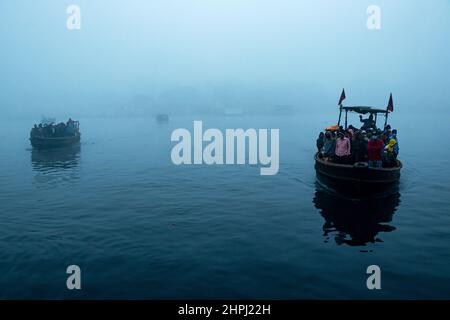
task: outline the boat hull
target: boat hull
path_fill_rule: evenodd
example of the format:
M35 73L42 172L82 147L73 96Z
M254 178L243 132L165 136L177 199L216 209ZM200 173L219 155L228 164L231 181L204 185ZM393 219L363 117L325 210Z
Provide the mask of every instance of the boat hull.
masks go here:
M35 148L41 149L56 148L69 146L74 145L80 142L80 134L75 135L67 137L43 138L45 137L34 137L30 138L31 145Z
M315 161L315 167L317 179L322 186L345 196L358 197L384 196L398 192L398 188L400 177L400 172L402 165L400 161L396 167L388 168L369 168L368 166L348 165L337 164L322 160L316 154Z

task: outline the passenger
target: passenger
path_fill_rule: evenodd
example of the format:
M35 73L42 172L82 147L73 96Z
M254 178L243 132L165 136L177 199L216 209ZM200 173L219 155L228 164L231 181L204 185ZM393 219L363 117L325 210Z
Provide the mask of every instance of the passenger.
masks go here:
M42 124L41 123L37 126L38 134L39 136L43 136L44 135L43 130Z
M380 132L379 134L378 132L379 139L382 140L385 145L389 142L389 137L388 137L383 133L385 132Z
M343 133L339 133L336 142L335 153L337 162L343 164L347 163L349 159L349 157L351 153L351 145L350 141Z
M360 120L363 124L364 125L360 128L364 130L371 129L376 129L375 122L373 118L373 113L372 115L371 113L367 119L363 119L361 114L359 117L360 117Z
M324 156L326 160L332 160L335 150L335 145L336 141L333 139L332 134L333 133L327 132L325 133L325 137L323 149L323 156Z
M386 125L384 129L383 133L388 139L389 140L392 133L391 131L391 127L390 125ZM385 142L387 143L390 141Z
M53 125L54 124L44 124L43 131L44 136L47 137L53 137L55 133L55 129Z
M66 135L71 136L75 135L78 129L77 130L76 122L69 118L69 119L66 124Z
M57 124L55 128L55 136L60 137L64 136L65 134L65 132L66 124L62 122L58 124Z
M321 131L316 141L316 144L318 152L319 153L321 152L325 142L324 139L325 141L325 134L322 132Z
M39 135L39 130L37 125L35 124L33 128L31 130L30 135L31 137L35 137Z
M399 152L399 144L397 136L397 130L395 129L393 130L392 131L392 135L391 133L390 139L394 139L396 141L396 145L395 143L393 153L395 158L395 160L398 156Z
M363 131L359 131L355 133L355 137L352 141L352 151L353 161L356 162L362 162L366 160L367 148L367 141L365 141L365 132Z
M350 140L350 143L352 139L352 135L351 132L348 130L347 130L344 132L344 136Z
M390 167L395 165L395 162L396 158L394 155L394 148L396 144L397 143L395 139L390 139L389 143L386 145L385 150L385 156L384 158L386 165Z
M384 149L384 145L383 140L379 139L377 135L372 135L368 143L368 160L369 167L381 168L382 166L382 157Z
M351 125L349 125L348 130L348 131L350 134L350 135L351 140L354 136L356 129Z

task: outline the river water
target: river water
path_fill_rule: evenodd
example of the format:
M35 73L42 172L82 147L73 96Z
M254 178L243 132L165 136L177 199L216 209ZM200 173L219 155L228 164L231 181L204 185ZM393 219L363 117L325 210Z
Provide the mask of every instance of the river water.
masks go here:
M361 298L380 299L394 298L419 299L450 298L450 231L449 147L445 144L450 132L446 118L438 115L406 115L396 117L393 126L399 129L400 157L404 164L399 194L385 199L362 203L343 199L326 193L316 185L313 158L316 134L329 123L322 115L294 116L171 117L168 123L157 123L153 118L81 119L82 142L80 146L51 152L32 150L27 139L33 121L3 121L0 128L0 298L79 298L86 299L109 298L180 298L357 299ZM276 176L260 176L258 166L174 166L170 157L172 131L177 128L192 129L194 120L203 120L204 128L280 128L280 170ZM66 287L66 267L73 264L81 267L82 289L70 291ZM381 266L382 290L368 290L366 268L372 264Z

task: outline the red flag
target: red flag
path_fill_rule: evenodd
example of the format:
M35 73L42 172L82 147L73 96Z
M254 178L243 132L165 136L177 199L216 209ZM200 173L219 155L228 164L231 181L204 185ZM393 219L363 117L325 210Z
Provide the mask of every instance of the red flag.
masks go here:
M343 89L339 100L338 105L341 105L344 100L346 99L345 90Z
M391 92L388 104L387 109L388 112L392 112L394 111L394 107L393 102L392 94Z

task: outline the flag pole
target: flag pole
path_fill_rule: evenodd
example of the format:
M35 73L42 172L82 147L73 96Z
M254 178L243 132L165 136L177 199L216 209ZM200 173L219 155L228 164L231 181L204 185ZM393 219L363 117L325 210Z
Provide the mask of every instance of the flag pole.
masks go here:
M384 130L386 128L388 119L389 112L390 111L386 110L385 119Z
M343 88L338 104L340 108L340 110L338 122L338 126L340 126L341 119L343 106L342 107L342 103L346 98L345 93L345 89Z
M387 125L388 118L389 112L392 112L394 107L393 104L392 93L390 93L390 95L388 105L386 109L385 119L385 123L384 127L388 126Z

